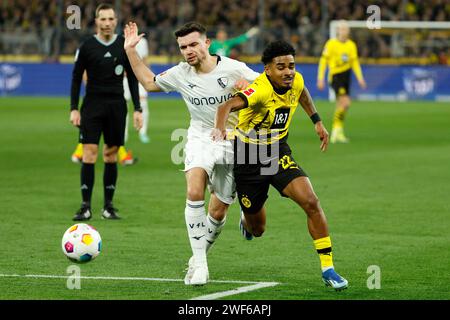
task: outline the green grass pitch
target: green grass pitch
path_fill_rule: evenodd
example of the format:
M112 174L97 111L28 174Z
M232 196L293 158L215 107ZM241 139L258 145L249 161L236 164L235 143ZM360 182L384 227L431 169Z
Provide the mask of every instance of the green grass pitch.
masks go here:
M450 106L443 103L417 102L394 103L382 102L353 102L345 127L352 143L345 145L331 145L326 153L322 153L311 122L299 107L291 126L289 141L296 160L309 174L328 219L333 246L335 268L350 281L348 290L336 293L321 283L319 261L307 230L305 214L291 201L282 198L272 189L267 203L268 215L266 234L252 241L245 241L238 232L239 209L237 203L231 207L224 231L208 256L211 280L278 282L276 286L225 297L222 299L284 299L288 300L321 299L450 299L450 219ZM212 282L202 287L185 286L181 281L152 281L101 279L81 279L81 290L68 290L65 278L44 278L22 277L26 275L70 276L66 270L71 264L62 254L60 241L64 232L72 223L71 218L80 204L79 179L79 165L71 163L70 156L77 142L77 131L69 124L68 98L14 98L2 97L0 101L0 240L0 299L152 299L159 300L188 299L233 289L245 285L225 282ZM171 279L182 279L190 251L184 220L185 183L181 165L171 163L171 151L180 141L171 141L171 133L178 128L188 128L188 112L180 99L150 99L150 145L140 144L136 133L131 130L128 145L139 159L139 164L129 167L120 167L115 203L123 217L122 221L105 221L99 218L102 201L102 163L98 162L93 202L94 215L89 223L99 230L103 239L103 251L96 260L80 266L82 277L137 277ZM381 269L381 288L370 290L367 286L369 266L374 265ZM318 101L316 106L329 129L334 104Z

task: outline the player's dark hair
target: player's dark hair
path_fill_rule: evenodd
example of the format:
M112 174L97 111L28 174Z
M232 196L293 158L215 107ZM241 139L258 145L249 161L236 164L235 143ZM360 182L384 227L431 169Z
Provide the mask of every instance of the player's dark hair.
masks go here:
M180 36L181 37L185 36L193 32L198 32L202 35L206 35L207 30L204 26L199 23L195 22L188 22L174 32L175 37L177 40Z
M98 18L99 14L100 11L103 10L107 10L112 9L114 12L114 6L108 3L103 3L98 5L95 11L95 17Z
M283 40L278 40L268 44L266 48L264 49L261 60L263 63L265 65L271 62L275 57L282 56L291 55L295 57L296 52L292 45L291 45L287 42Z

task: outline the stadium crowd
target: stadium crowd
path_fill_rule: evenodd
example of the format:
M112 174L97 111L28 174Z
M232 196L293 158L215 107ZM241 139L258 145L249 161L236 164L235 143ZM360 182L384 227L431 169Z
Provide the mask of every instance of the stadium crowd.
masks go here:
M230 37L240 35L253 26L263 27L263 31L255 40L240 46L241 52L248 54L257 54L267 42L274 39L283 38L290 41L297 50L299 56L319 56L322 48L329 35L329 21L338 19L357 20L367 19L366 7L374 4L380 7L382 20L405 21L450 21L450 0L350 0L316 1L264 0L264 6L260 6L261 0L249 0L244 3L236 0L167 0L163 1L151 0L121 0L120 5L119 26L132 19L150 36L150 55L177 55L178 51L172 33L174 28L188 21L195 20L207 26L211 37L215 37L215 31L219 28L226 28ZM5 0L0 3L0 53L27 54L42 54L49 57L56 54L73 54L83 37L93 32L95 6L104 1L90 0L81 0L75 2L81 8L81 24L79 30L69 30L66 26L66 20L71 13L66 12L67 7L73 4L73 1L37 0ZM358 32L354 31L352 36L358 44L361 57L385 57L408 56L422 57L434 54L444 61L449 54L448 33L410 33L402 40L404 45L400 51L389 43L393 35L380 32Z

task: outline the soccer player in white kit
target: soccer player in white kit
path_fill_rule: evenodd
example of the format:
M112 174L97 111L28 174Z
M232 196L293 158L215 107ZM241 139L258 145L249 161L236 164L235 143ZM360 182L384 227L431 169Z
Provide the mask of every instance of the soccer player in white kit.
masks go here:
M140 104L142 111L143 121L143 125L139 132L139 138L142 143L149 143L150 141L148 134L149 114L149 110L147 98L147 92L143 86L139 82L139 94ZM136 50L140 58L141 58L145 63L149 54L148 45L148 41L143 37L136 46ZM128 103L131 99L131 95L129 90L128 81L125 75L123 80L124 92L124 96ZM128 139L128 114L127 119L125 133L125 141L129 140Z
M192 22L186 24L174 33L182 55L186 60L160 74L156 75L143 63L136 51L135 47L144 34L138 35L136 23L130 23L125 26L125 49L134 73L147 91L176 91L181 94L188 108L191 118L185 150L185 173L187 184L187 197L185 211L186 226L193 254L189 261L189 268L185 278L185 285L202 285L207 283L209 276L206 254L220 233L225 222L228 206L234 201L235 187L232 169L233 147L231 141L213 142L210 135L214 125L216 109L219 105L232 97L236 90L245 88L248 82L252 82L259 74L247 67L244 63L222 56L211 56L208 50L212 41L206 37L206 29L198 23ZM207 184L211 193L207 216L205 210L205 191ZM228 123L228 129L232 130L237 123L237 116Z

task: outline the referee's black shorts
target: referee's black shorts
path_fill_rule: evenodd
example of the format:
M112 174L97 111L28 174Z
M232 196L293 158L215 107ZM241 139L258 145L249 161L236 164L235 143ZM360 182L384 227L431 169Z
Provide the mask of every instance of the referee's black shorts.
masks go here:
M99 144L101 135L103 134L104 143L109 146L120 146L124 144L125 127L126 123L127 107L126 101L122 95L86 95L83 101L80 112L81 116L80 137L80 143L87 144Z
M335 92L336 97L342 95L350 95L350 87L351 73L350 68L349 70L336 74L335 73L332 77L331 85Z
M267 198L270 185L274 186L282 196L287 197L282 193L286 186L293 180L298 177L307 175L301 167L296 163L291 154L291 150L288 144L284 142L279 144L279 155L276 157L275 170L271 173L270 164L263 164L258 160L256 164L248 163L239 163L237 154L244 151L236 145L249 146L237 140L235 141L235 152L234 175L238 197L241 208L245 213L252 214L257 213L263 206Z

